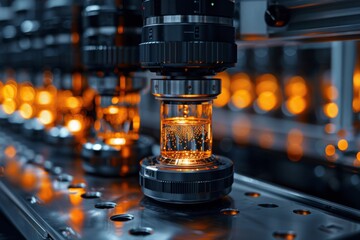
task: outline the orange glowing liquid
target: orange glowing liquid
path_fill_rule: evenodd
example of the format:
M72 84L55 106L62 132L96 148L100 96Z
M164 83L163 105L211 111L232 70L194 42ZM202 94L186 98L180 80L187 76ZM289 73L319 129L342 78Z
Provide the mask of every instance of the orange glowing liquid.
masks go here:
M211 147L212 143L211 126L211 119L202 119L191 117L177 117L175 118L170 118L162 120L161 128L161 156L166 159L175 159L177 165L192 165L197 164L199 160L211 157Z

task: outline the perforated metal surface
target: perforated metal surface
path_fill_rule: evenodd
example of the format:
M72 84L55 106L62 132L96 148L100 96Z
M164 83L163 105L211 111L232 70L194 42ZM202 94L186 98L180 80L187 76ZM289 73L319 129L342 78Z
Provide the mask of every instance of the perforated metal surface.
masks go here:
M77 158L58 154L49 147L42 144L20 143L2 133L0 146L2 173L0 179L0 206L25 235L41 238L66 239L137 239L143 235L148 239L284 239L292 236L296 239L342 239L350 236L354 238L360 237L360 215L358 211L290 191L236 174L232 192L229 196L218 201L199 205L172 205L157 202L143 196L138 185L138 177L124 178L101 178L84 174L81 165L81 160Z

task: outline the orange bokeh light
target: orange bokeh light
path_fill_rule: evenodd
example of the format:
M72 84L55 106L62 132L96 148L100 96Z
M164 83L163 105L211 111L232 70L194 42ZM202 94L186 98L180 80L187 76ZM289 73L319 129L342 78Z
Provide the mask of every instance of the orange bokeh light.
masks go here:
M336 152L336 149L334 145L330 144L326 146L325 149L325 154L328 156L334 156Z
M33 115L33 111L34 113L32 105L28 104L30 103L25 103L21 105L20 104L19 111L20 115L25 119L30 119Z
M285 104L287 109L291 114L296 115L301 113L304 112L307 106L307 102L306 101L303 97L299 96L293 96L295 97L290 97L290 98L286 100Z
M49 124L53 123L54 119L54 115L51 111L47 110L41 110L39 113L38 117L40 122L45 125L49 125Z
M241 89L243 90L239 90L235 91L231 98L231 101L233 105L237 108L242 109L248 107L252 103L253 97L251 93L249 91L245 90Z
M348 141L344 139L340 139L337 144L339 149L339 150L344 151L348 149Z
M323 109L325 115L330 118L335 118L338 114L338 107L336 103L332 102L325 104L324 108Z
M66 126L69 131L74 133L77 132L81 131L83 127L82 125L83 125L79 119L72 119L68 121Z
M274 109L277 106L278 102L276 95L272 92L268 91L264 91L266 92L262 92L258 97L256 102L260 109L264 111L270 111Z

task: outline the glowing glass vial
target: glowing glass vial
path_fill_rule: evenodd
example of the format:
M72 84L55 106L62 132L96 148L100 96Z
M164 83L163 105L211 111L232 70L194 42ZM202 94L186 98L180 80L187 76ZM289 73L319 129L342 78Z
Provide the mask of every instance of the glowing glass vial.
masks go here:
M233 162L225 157L212 155L212 101L220 92L220 79L202 79L152 79L152 92L160 102L160 156L147 157L141 161L140 184L145 195L159 201L181 204L185 203L192 204L216 200L230 193L233 180Z
M198 102L193 102L189 103L185 102L177 102L161 101L161 107L160 111L161 121L161 135L160 142L161 158L159 160L167 164L183 166L195 166L203 164L211 157L212 151L212 127L211 123L212 111L212 101Z
M137 92L133 93L126 94L122 96L118 96L110 97L111 105L106 106L102 106L102 104L98 103L97 112L97 123L95 127L97 131L97 135L99 139L103 140L103 142L117 149L121 149L121 146L134 144L139 138L140 117L139 112L140 93ZM103 98L110 98L98 96L98 102Z

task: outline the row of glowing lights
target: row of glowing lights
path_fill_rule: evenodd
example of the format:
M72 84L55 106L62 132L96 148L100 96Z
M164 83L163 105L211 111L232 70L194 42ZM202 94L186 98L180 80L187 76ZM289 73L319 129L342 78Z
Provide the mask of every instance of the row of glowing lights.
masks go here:
M85 90L81 96L74 96L72 92L68 90L59 91L53 85L49 84L45 87L34 88L29 82L19 83L12 79L8 79L4 85L0 80L0 104L3 110L7 115L11 116L17 111L24 120L35 118L48 129L58 123L59 119L63 118L60 123L64 125L67 129L75 135L81 136L91 121L85 117L81 111L83 107L88 107L93 104L93 100L95 95L95 91L89 88ZM137 103L141 100L139 94L130 94L124 97L114 97L112 101L114 105L121 101L133 102ZM108 144L115 146L118 145L125 145L126 139L122 137L108 138ZM108 108L109 114L120 115L119 107L112 106ZM134 128L138 129L140 124L140 120L138 116L134 116ZM44 82L48 79L52 79L51 72L44 72ZM75 84L78 77L74 74L73 81Z
M233 137L235 141L239 144L247 144L250 137L251 138L256 138L260 147L266 149L270 149L274 146L276 139L275 140L276 135L270 129L266 129L262 131L257 134L252 134L251 127L252 129L252 122L248 118L244 117L239 117L235 122L234 120L232 127ZM285 149L289 160L296 162L301 160L304 154L304 148L307 143L305 140L303 132L297 128L292 128L287 134ZM327 160L331 162L335 162L339 157L338 153L347 151L350 148L348 140L346 140L346 134L342 131L338 131L339 140L334 144L327 144L324 148L324 154ZM353 162L354 167L360 167L360 152L358 152L354 161Z
M18 84L15 80L9 80L4 84L0 83L0 100L3 110L7 115L11 115L18 110L21 117L27 120L35 117L45 126L49 126L55 123L57 108L65 107L76 113L76 109L80 109L82 105L82 98L74 97L70 91L65 91L60 94L64 95L62 99L59 97L59 93L54 86L44 87L36 89L29 83ZM78 114L74 114L72 119L68 119L66 126L72 133L80 132L82 129L82 121ZM58 103L55 103L57 99Z
M222 93L214 103L215 107L224 107L229 104L238 109L247 109L255 104L264 112L269 112L276 109L280 104L281 99L280 86L278 81L274 75L270 74L265 74L258 77L254 83L246 73L238 73L231 76L226 73L222 73L216 76L222 80ZM304 113L309 106L309 88L303 78L299 76L293 76L285 83L284 96L286 97L285 106L288 112L294 115ZM335 86L328 84L322 84L322 96L325 102L323 109L323 113L329 118L336 118L339 110L336 101L338 98L338 91ZM303 155L303 135L300 129L294 129L288 132L288 139L286 148L289 159L293 161L299 161ZM345 137L340 137L336 144L330 144L326 145L324 150L326 158L330 161L336 161L337 157L337 150L342 151L348 150L349 144ZM246 142L251 130L251 122L243 119L240 124L234 125L234 138L241 143ZM353 108L354 112L360 112L360 71L353 76L354 91ZM269 131L265 131L259 135L259 145L264 148L270 148L274 142L274 135ZM325 124L325 132L330 133L334 133L335 126L331 123ZM358 152L354 161L354 166L360 166L360 152ZM244 131L238 131L240 126Z
M310 89L305 79L300 76L291 76L285 83L284 91L282 90L279 81L274 75L269 73L258 76L254 81L245 73L238 73L231 75L225 72L216 75L222 80L222 85L221 94L214 101L214 106L220 108L228 105L238 109L246 109L253 107L263 113L270 112L275 110L281 107L284 98L284 106L287 112L291 115L299 115L304 113L310 108ZM338 114L338 107L335 102L338 96L338 92L336 88L330 84L325 84L322 88L325 102L323 109L324 114L329 118L335 118ZM359 80L359 90L360 88L360 78ZM359 102L359 111L360 109L360 100Z

